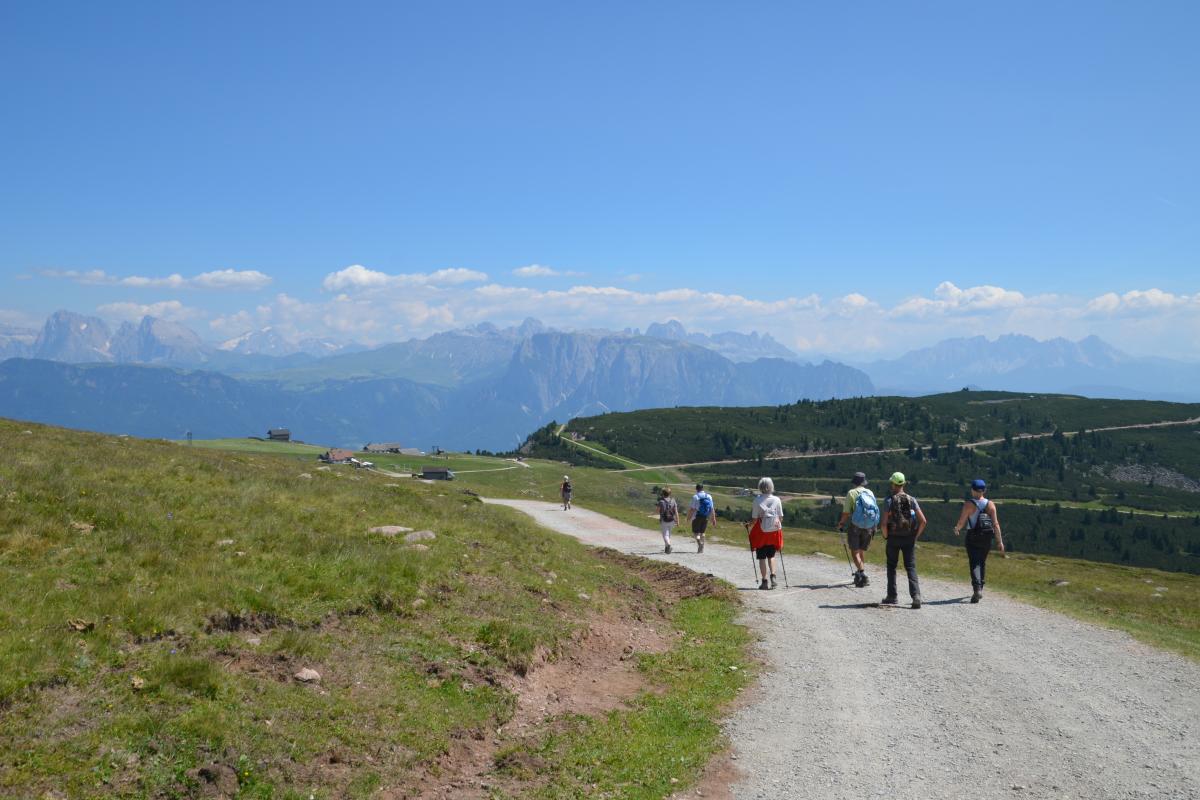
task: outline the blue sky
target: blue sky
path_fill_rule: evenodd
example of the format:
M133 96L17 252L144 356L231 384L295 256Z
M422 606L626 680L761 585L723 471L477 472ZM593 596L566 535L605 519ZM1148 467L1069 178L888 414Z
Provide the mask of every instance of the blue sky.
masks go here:
M30 324L59 306L120 319L148 312L182 319L214 339L263 324L369 341L395 339L488 319L505 322L531 313L558 325L638 326L675 316L696 330L765 329L802 352L877 351L971 332L1081 336L1095 331L1135 351L1200 357L1200 97L1200 6L1194 3L375 3L211 3L190 5L120 2L0 4L0 108L0 322Z

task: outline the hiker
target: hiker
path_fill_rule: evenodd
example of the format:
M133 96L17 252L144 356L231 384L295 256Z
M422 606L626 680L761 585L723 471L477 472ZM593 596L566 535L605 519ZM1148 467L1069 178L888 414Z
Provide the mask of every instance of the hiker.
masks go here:
M971 498L965 501L958 520L954 527L954 533L957 537L965 525L967 530L965 540L973 591L970 602L977 603L981 601L985 581L986 561L994 540L1000 553L1004 554L1005 550L995 502L985 497L987 485L983 479L976 478L971 483Z
M880 511L875 497L867 485L867 478L863 472L856 472L852 478L852 487L846 496L837 529L845 533L846 544L852 558L852 563L854 586L860 588L869 585L869 580L865 572L865 552L869 547L880 519Z
M782 551L783 543L782 525L783 513L782 501L774 494L774 486L771 477L762 477L758 484L759 494L754 498L751 514L752 525L749 529L750 545L757 559L761 578L759 589L775 589L777 584L773 556Z
M664 487L657 502L660 524L660 529L664 544L664 552L668 554L672 553L671 533L678 520L678 506L676 500L671 496L672 490L668 487Z
M893 605L897 603L896 571L899 556L903 554L912 609L919 609L922 603L916 567L915 550L916 543L926 527L927 521L916 499L905 492L906 478L902 472L894 472L890 479L890 495L885 501L883 512L882 534L886 542L887 580L887 594L880 604Z
M560 486L560 492L564 511L571 509L571 505L573 489L569 476L564 475L562 483Z
M705 491L703 483L696 483L696 492L691 501L688 514L688 518L691 525L691 529L697 543L697 553L702 553L704 549L704 536L709 524L715 531L716 525L715 504L710 494Z

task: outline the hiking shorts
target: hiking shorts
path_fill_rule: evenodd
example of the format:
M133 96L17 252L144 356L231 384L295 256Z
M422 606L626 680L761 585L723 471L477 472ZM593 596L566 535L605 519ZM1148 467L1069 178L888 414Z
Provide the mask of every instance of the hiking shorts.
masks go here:
M702 517L698 515L691 521L691 530L694 535L700 535L704 534L707 528L709 520L708 517Z
M847 526L846 538L847 536L847 544L850 550L868 550L873 537L873 531L866 529L859 528L851 524Z
M765 545L755 550L755 555L757 559L762 560L773 558L776 555L777 549L775 545Z

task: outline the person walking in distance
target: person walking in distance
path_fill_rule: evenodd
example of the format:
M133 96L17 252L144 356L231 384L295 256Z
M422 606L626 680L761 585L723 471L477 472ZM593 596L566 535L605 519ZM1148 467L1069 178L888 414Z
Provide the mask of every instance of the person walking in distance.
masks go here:
M754 498L751 514L752 525L749 529L750 544L754 551L758 562L761 578L760 589L775 589L777 584L774 566L774 555L782 551L783 543L782 527L783 511L782 502L774 493L774 486L771 478L763 476L758 483L759 495Z
M985 580L986 560L994 540L999 551L1003 554L1005 549L995 503L986 497L987 486L985 481L977 478L971 482L971 498L965 501L958 520L954 527L954 533L957 537L966 525L966 545L973 591L970 602L977 603L981 601Z
M848 548L851 554L854 573L854 585L861 588L869 585L869 580L865 572L865 552L869 547L880 519L880 511L875 497L868 487L865 473L856 472L852 479L852 487L846 496L840 518L837 526L839 531L844 531Z
M704 485L699 482L696 486L696 492L691 501L688 514L688 518L691 525L691 529L697 543L697 552L702 553L704 549L704 539L705 533L710 524L715 530L716 526L715 504L710 494L704 491Z
M678 506L676 500L671 496L672 491L668 486L661 490L657 505L660 523L660 529L664 544L664 552L668 554L672 553L671 533L678 520Z
M913 609L919 609L922 603L916 567L915 549L917 541L925 529L927 522L917 500L905 492L906 478L902 472L894 472L890 479L890 495L884 502L882 530L886 545L887 575L887 594L880 603L890 605L897 603L896 571L899 558L903 556L908 582L908 587Z
M573 490L572 484L568 476L564 474L563 480L560 486L560 493L564 511L571 509Z

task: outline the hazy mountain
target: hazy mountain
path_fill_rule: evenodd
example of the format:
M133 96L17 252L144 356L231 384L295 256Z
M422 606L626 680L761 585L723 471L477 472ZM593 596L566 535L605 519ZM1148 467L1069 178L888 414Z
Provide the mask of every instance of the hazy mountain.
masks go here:
M122 324L110 342L108 349L113 359L118 362L161 363L198 365L206 361L210 350L195 332L182 324L147 316L136 326L128 322Z
M694 332L688 332L678 320L671 320L665 323L652 323L645 332L648 337L687 342L712 350L735 362L744 361L752 361L762 358L777 358L791 360L800 360L798 355L774 339L770 334L726 332L710 335Z
M16 357L28 357L32 355L38 332L35 330L0 324L0 360Z
M826 398L872 394L871 382L860 370L836 364L803 365L774 358L739 364L698 345L649 337L549 332L525 338L500 378L468 387L457 399L462 432L485 448L509 447L516 437L554 419L565 420L580 415L679 405L757 405L793 402L801 398Z
M1200 365L1164 359L1129 356L1094 335L1075 342L1060 338L1042 341L1021 335L1005 335L993 340L982 337L948 339L930 347L911 351L898 358L861 365L883 393L922 394L953 390L968 386L1016 391L1068 393L1131 399L1200 400Z
M870 381L859 371L839 364L803 365L778 359L738 363L697 345L639 336L544 332L523 336L518 328L501 330L486 326L430 337L399 351L403 359L392 368L438 365L444 377L448 361L459 371L459 386L449 387L392 376L327 379L309 385L245 379L217 373L125 365L74 365L16 358L0 363L0 415L110 432L177 438L189 430L199 437L260 435L270 426L287 425L302 439L329 444L358 444L372 440L396 440L429 447L506 449L517 445L529 432L553 418L564 419L580 414L675 405L758 405L872 393Z
M0 416L112 433L124 433L146 437L183 438L189 429L198 438L263 435L270 426L292 426L296 437L321 443L359 445L374 437L426 443L439 419L444 399L436 387L425 387L403 380L337 383L318 391L288 391L273 385L248 382L214 372L180 370L132 365L70 364L38 360L12 359L0 363Z
M496 376L503 371L519 345L526 337L544 330L545 326L537 320L528 319L520 325L501 329L489 323L433 335L426 338L388 344L369 350L330 356L299 368L266 372L254 377L295 386L315 386L329 380L344 380L368 378L403 378L421 383L452 387Z
M294 339L285 335L270 325L261 329L247 332L218 344L216 350L226 353L242 355L270 356L282 358L302 354L315 358L330 356L352 349L356 351L364 349L356 345L347 346L330 340L312 337L308 338Z
M113 361L110 349L111 332L104 320L61 310L50 315L37 337L33 347L33 356L42 359L79 363Z

